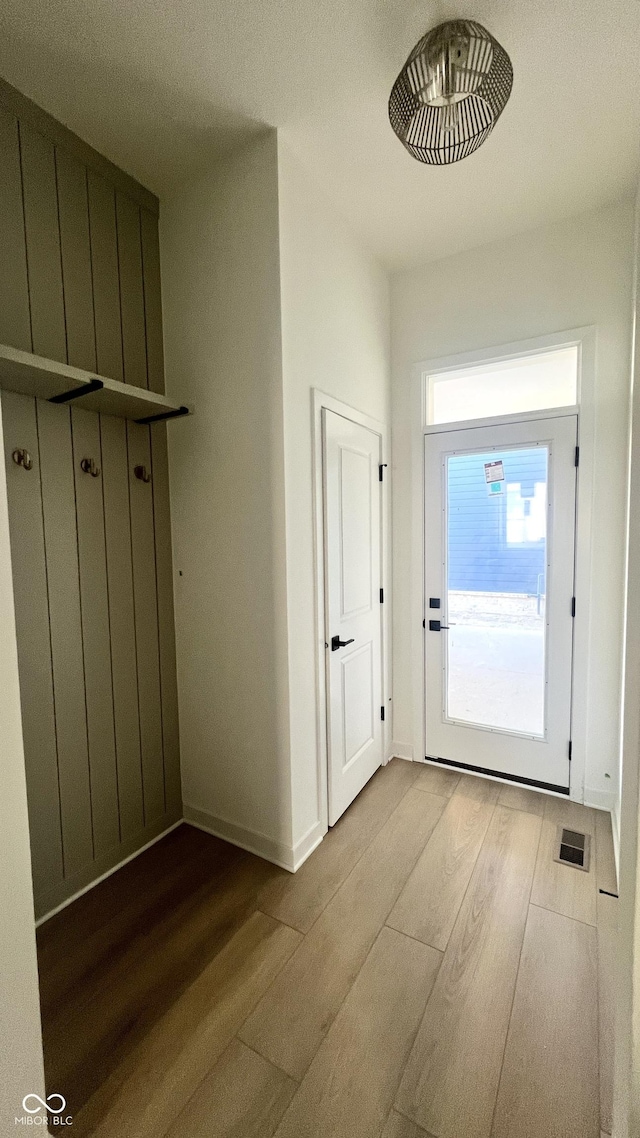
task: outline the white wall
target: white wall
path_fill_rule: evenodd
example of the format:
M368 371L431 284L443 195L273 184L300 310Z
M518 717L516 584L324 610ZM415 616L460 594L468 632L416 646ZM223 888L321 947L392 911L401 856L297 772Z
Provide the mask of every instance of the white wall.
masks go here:
M629 477L629 536L628 548L625 663L623 721L622 796L617 808L620 818L620 851L618 935L618 955L616 975L617 1009L614 1103L614 1133L617 1138L636 1138L640 1133L640 874L638 865L640 812L640 609L638 602L640 590L640 344L638 319L640 315L639 275L640 271L640 193L636 203L633 348L631 373L633 385L631 405L631 457Z
M0 674L0 722L2 785L0 802L0 986L0 1134L14 1133L14 1117L23 1115L22 1100L27 1093L44 1094L44 1083L30 851L23 749L8 521L5 470L3 463L0 469Z
M298 844L320 827L319 833L326 828L320 816L317 790L316 649L312 461L312 389L316 388L383 422L389 423L389 295L386 274L344 228L315 190L311 180L281 137L279 141L279 175L285 452L290 705L294 844Z
M386 276L339 226L284 143L271 131L162 203L160 226L168 392L196 406L195 416L175 424L170 431L170 467L175 568L178 679L185 816L291 868L327 828L319 812L316 698L316 659L311 390L317 387L380 419L389 419L389 300Z
M176 597L177 654L183 788L186 815L277 860L285 860L291 843L288 725L282 395L276 134L271 132L211 168L209 173L161 204L161 234L167 382L168 392L197 407L194 417L174 423L169 432Z
M415 738L412 670L411 547L420 536L411 532L411 370L418 362L542 336L569 328L592 325L597 327L596 451L601 470L606 466L606 477L596 479L592 571L595 591L591 614L591 658L587 752L586 796L597 805L614 805L618 787L629 374L631 316L633 205L625 202L430 264L422 269L396 275L392 280L394 585L394 739L420 755L421 739Z

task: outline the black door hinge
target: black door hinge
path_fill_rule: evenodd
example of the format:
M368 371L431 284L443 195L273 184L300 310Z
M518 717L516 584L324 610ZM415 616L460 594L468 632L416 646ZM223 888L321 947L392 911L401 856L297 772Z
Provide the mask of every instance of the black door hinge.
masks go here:
M572 760L572 742L570 739L568 746L568 757L570 763Z
M385 710L384 706L381 706L381 720L384 721L385 719Z
M383 480L383 470L389 465L386 463L381 463L383 464L379 464L379 481L382 482Z
M578 445L575 448L575 453L574 464L576 468L579 466L580 448Z
M384 603L384 592L383 588L380 588L380 602L381 604Z
M423 619L422 625L423 629L426 629L426 619Z
M572 599L571 612L572 617L575 618L576 612L576 600L575 595Z

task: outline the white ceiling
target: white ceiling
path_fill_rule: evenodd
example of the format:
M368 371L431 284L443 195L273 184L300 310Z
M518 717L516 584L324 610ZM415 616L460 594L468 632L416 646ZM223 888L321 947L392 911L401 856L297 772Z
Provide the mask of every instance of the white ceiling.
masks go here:
M424 262L617 199L635 188L640 127L640 4L635 0L411 0L28 0L2 0L0 23L0 73L161 197L175 184L264 124L281 127L312 177L380 259L391 267ZM406 154L387 122L387 101L390 88L411 47L429 26L458 15L476 18L496 36L511 56L515 74L513 94L492 135L475 155L451 167L431 169Z

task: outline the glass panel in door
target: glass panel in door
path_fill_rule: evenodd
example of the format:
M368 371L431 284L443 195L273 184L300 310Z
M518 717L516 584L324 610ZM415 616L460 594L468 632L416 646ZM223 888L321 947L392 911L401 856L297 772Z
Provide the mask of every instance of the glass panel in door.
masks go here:
M445 654L445 720L517 734L544 738L546 733L546 597L549 446L537 445L484 453L457 453L446 458L446 619L448 642Z

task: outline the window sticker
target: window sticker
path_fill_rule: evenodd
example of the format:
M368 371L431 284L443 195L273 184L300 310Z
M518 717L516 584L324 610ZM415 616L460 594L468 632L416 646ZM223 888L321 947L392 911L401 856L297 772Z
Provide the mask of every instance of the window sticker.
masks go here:
M485 479L487 483L501 482L505 479L503 461L499 460L497 461L489 462L484 464L485 475Z

